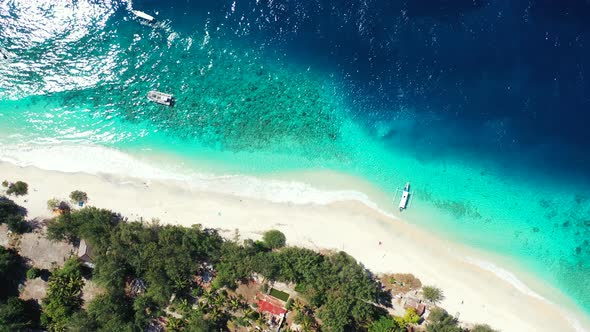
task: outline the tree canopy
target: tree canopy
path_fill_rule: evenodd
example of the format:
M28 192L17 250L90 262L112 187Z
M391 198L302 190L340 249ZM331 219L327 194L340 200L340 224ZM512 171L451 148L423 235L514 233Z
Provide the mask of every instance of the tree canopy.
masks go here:
M18 181L12 184L9 184L7 191L6 189L6 194L9 195L13 194L16 196L20 196L27 195L28 193L28 184L22 181Z
M490 327L489 325L485 324L478 324L469 330L471 332L498 332L498 331Z
M70 196L69 196L72 203L76 204L81 203L79 202L85 203L89 200L88 199L87 193L77 190L70 192Z
M389 316L383 316L372 323L367 332L406 332L405 326L401 326L393 317Z
M3 196L0 196L0 224L6 223L12 218L20 216L22 217L26 214L26 210L22 207L17 204L13 201Z
M246 242L244 246L229 242L224 244L220 261L217 265L218 274L216 280L217 286L233 286L236 281L248 279L253 272L259 273L269 279L295 283L298 291L303 295L316 310L318 316L323 322L322 328L328 331L343 331L347 329L357 329L370 323L383 314L382 310L371 303L379 303L383 294L378 283L373 279L370 273L350 256L343 252L325 256L308 249L293 247L287 247L277 251L268 251L258 246L253 242Z
M11 297L4 301L0 301L0 332L23 331L30 330L37 327L39 314L38 309L33 301L25 301L15 297Z
M30 226L25 219L26 209L20 206L13 201L7 198L2 196L0 199L0 224L6 223L10 231L15 233L20 234L27 232L31 230Z
M427 332L462 332L462 329L459 325L458 319L448 314L448 312L441 308L435 308L429 313L428 319Z
M65 331L69 320L72 315L80 309L82 303L81 292L84 283L81 276L80 265L77 259L73 258L68 260L62 268L54 271L49 279L47 294L42 304L43 310L41 317L41 324L50 331Z
M432 303L436 304L444 299L444 295L441 289L438 288L433 286L424 286L422 290L423 295L426 299Z
M272 249L276 249L284 247L286 243L286 239L285 235L281 232L277 230L269 230L264 233L263 238L263 242L267 247Z
M0 245L0 300L5 299L9 297L18 295L18 285L20 281L24 279L25 270L24 266L24 262L21 256L13 249L8 249Z
M308 327L321 323L321 331L349 331L394 332L403 331L406 324L414 324L419 318L415 312L408 311L403 318L393 319L376 304L387 304L388 297L371 273L351 256L343 252L323 254L305 248L285 247L285 236L278 231L267 231L262 242L246 240L242 243L223 240L216 231L195 226L187 227L129 222L109 210L88 207L55 217L48 225L48 236L53 239L77 242L83 239L92 247L94 267L93 280L106 290L90 303L87 310L79 310L79 299L77 290L81 287L70 263L54 273L44 305L43 323L53 331L67 327L71 331L142 331L158 317L162 317L164 308L179 307L182 316L168 319L167 330L201 331L222 330L256 319L253 314L241 309L239 300L229 298L225 289L235 289L241 281L248 281L255 272L269 280L293 283L306 304L302 305L297 301L292 304L296 320ZM456 320L444 311L432 313L428 332L458 332ZM216 272L209 291L204 291L196 282L196 275L208 265L213 265ZM56 284L70 283L58 293ZM143 285L139 290L134 290L137 284ZM227 307L219 306L226 301Z

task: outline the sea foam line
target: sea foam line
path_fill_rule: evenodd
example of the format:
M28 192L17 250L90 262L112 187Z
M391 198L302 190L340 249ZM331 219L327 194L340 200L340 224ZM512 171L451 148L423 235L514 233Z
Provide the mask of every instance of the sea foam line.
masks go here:
M187 184L192 190L206 191L268 201L275 203L287 203L301 205L309 204L324 205L346 201L356 201L393 219L399 218L382 209L365 194L359 191L349 190L324 190L318 189L309 184L301 182L258 178L254 176L232 174L228 175L220 175L192 172L186 169L169 165L156 165L138 159L117 149L94 145L43 145L19 144L0 146L0 161L4 161L23 167L31 166L46 170L74 173L84 173L97 175L106 174L150 180L167 180L180 181Z
M581 325L580 321L551 301L532 290L513 273L490 262L470 257L464 257L463 259L468 263L476 266L484 270L491 272L499 278L509 283L520 292L549 304L557 308L570 324L573 329L578 332L589 332Z

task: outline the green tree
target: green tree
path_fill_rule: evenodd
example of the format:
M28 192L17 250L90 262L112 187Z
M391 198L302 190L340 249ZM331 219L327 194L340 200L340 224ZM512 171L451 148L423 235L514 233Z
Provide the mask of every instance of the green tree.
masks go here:
M442 291L438 288L433 286L424 286L422 290L422 291L424 298L434 304L438 303L444 299L444 295Z
M14 296L18 295L18 285L24 276L24 262L21 256L20 257L15 249L8 249L0 245L0 300L4 299L10 296Z
M270 230L266 232L265 232L263 236L263 241L264 243L268 248L275 249L284 247L286 243L286 239L285 235L281 232L277 230Z
M47 295L42 304L43 312L41 316L41 324L50 331L65 331L69 319L75 312L79 310L82 303L81 294L81 290L84 284L81 275L79 262L74 258L68 260L62 268L54 271L48 282L48 286Z
M321 306L318 316L322 321L323 325L322 326L323 330L333 332L340 332L345 330L351 323L350 311L351 307L351 301L347 297L334 295L329 297L325 305Z
M473 332L498 332L498 331L490 327L489 325L485 324L476 324L476 325L468 331Z
M214 330L212 325L205 318L202 313L196 312L198 311L193 311L188 317L184 330L186 332L208 332Z
M6 192L6 194L10 195L13 194L16 196L20 196L27 195L28 193L28 184L24 182L20 181L17 181L16 183L10 184Z
M85 204L88 200L88 197L86 193L78 190L74 190L76 191L71 192L69 197L70 197L71 202L74 204L78 204L81 202Z
M6 221L9 230L14 233L19 234L30 232L32 228L31 227L24 218L23 216L19 215L13 215L15 216L8 217Z
M462 328L460 327L456 318L448 314L444 309L438 308L434 308L430 313L428 317L429 324L427 326L427 332L462 332Z
M405 326L400 326L394 318L390 316L383 316L379 319L372 323L368 330L370 332L406 332Z
M408 308L405 313L403 320L405 324L413 325L418 323L419 322L421 318L420 317L417 313L415 309L411 308Z
M129 332L133 331L133 308L124 294L123 290L115 290L99 295L88 305L87 314L85 325L93 327L92 331L114 331Z
M38 268L32 267L31 268L27 270L26 275L27 279L34 279L40 276L40 271Z
M24 216L26 214L26 210L22 207L18 205L11 200L5 197L1 196L0 199L0 224L7 223L10 218L17 216Z
M39 313L38 309L31 305L32 304L15 297L10 297L5 301L0 303L0 332L19 331L25 331L36 327L39 317Z
M47 209L51 211L53 211L57 209L60 203L60 200L56 198L52 198L47 201Z

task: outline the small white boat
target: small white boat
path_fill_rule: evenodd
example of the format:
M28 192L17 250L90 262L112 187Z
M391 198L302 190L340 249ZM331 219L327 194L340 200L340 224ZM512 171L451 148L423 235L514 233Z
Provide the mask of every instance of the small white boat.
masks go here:
M405 209L407 208L411 194L410 191L410 182L407 182L403 190L402 191L402 195L399 204L399 208L400 212Z
M151 101L164 105L171 106L174 102L174 98L172 94L168 94L153 90L148 92L147 98Z
M152 16L144 12L135 10L132 10L132 13L138 17L147 21L150 22L150 23L155 21L155 18Z

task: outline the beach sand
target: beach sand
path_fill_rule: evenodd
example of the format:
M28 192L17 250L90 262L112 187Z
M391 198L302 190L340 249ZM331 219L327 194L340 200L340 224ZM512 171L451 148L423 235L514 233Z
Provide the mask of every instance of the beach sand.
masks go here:
M339 201L320 204L308 203L277 202L193 188L184 181L144 179L103 174L66 173L19 166L2 162L0 166L0 179L21 180L29 183L29 195L14 200L27 208L29 218L50 216L45 203L52 197L66 199L70 192L77 189L88 192L90 205L113 210L132 220L150 221L153 217L161 222L184 225L201 224L205 227L218 229L226 237L233 237L237 228L241 238L259 239L265 230L278 229L287 235L288 244L317 249L344 250L375 273L395 272L415 274L425 285L434 285L444 290L445 298L440 305L452 314L458 314L461 321L468 323L486 323L503 331L584 331L590 324L586 319L546 300L530 292L524 284L520 286L508 281L512 275L502 277L492 271L474 250L436 236L403 221L375 210L358 201ZM215 180L211 180L207 186L215 188ZM216 185L223 186L225 182L221 181ZM577 317L574 323L571 317Z

